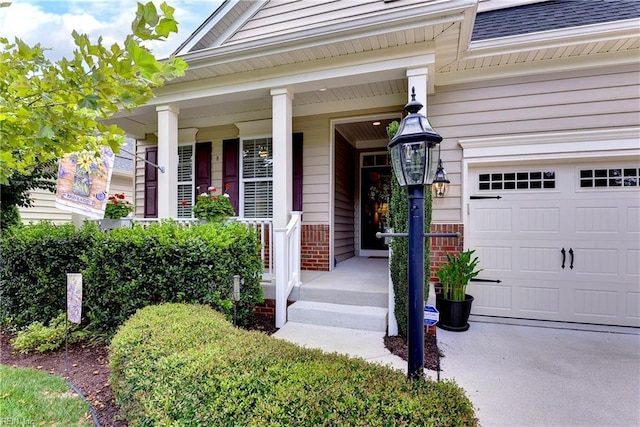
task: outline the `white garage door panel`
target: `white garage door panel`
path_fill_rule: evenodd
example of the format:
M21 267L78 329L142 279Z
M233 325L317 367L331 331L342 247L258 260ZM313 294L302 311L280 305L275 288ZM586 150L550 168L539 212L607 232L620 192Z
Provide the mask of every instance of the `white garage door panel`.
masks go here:
M629 326L640 326L640 186L620 185L619 170L624 172L625 179L638 180L638 166L632 162L622 163L605 165L556 165L540 167L481 168L469 170L473 195L490 196L501 195L501 199L468 200L468 247L476 250L483 270L479 277L487 279L500 279L502 283L472 283L467 291L475 297L473 314ZM541 174L543 185L533 183ZM591 187L579 184L586 179Z

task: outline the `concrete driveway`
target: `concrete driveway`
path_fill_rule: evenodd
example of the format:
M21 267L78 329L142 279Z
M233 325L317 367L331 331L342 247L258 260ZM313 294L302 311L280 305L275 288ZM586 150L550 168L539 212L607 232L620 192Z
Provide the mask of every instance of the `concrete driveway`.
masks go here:
M449 332L438 329L438 343L445 356L441 361L442 377L454 379L467 393L476 408L478 418L483 426L640 426L640 330L631 328L602 328L598 331L566 329L577 326L534 321L524 325L485 323L476 319L469 330L461 333Z

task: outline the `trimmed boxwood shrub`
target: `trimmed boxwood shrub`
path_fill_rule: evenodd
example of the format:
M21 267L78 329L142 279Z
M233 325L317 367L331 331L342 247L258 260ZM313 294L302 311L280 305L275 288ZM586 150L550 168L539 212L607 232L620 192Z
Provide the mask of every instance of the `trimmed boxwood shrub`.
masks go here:
M378 426L425 425L455 426L477 425L472 406L459 387L450 381L437 383L426 379L408 381L403 373L397 370L338 355L302 348L258 332L236 329L221 315L204 306L180 304L166 304L142 309L120 327L110 346L111 383L117 401L131 426L154 425L232 425L253 426L276 425L312 426L321 425L355 425Z
M22 327L36 321L47 323L66 309L66 273L79 272L83 274L83 324L96 333L109 335L114 333L116 328L139 308L163 302L195 302L209 304L231 319L233 275L238 274L245 280L241 287L241 300L237 305L237 323L244 326L252 317L255 305L262 301L260 282L262 267L259 251L259 242L254 231L240 223L220 224L208 224L192 227L182 227L170 221L149 226L115 229L108 233L100 231L96 225L89 223L77 230L71 225L55 226L49 223L14 228L0 236L3 261L0 265L0 319L5 326Z

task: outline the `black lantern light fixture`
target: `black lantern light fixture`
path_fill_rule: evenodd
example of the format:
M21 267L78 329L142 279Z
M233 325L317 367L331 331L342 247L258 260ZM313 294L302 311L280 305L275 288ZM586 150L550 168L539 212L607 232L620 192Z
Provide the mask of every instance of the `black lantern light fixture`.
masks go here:
M409 114L402 120L395 136L388 144L391 155L392 165L400 186L405 187L431 185L435 177L439 156L439 143L443 138L433 130L426 117L418 113L423 106L420 102L416 100L415 88L412 88L412 100L406 104L405 109Z
M388 145L391 155L392 165L400 186L407 187L409 216L408 233L408 311L407 339L408 347L408 378L413 379L423 376L424 368L424 227L424 186L433 184L439 159L439 144L443 139L430 125L426 117L418 113L424 106L416 100L415 88L412 88L412 99L404 108L409 114L402 120L396 134Z
M434 192L434 196L437 198L443 198L446 196L450 182L447 176L447 174L443 167L441 158L439 159L435 177L432 184Z

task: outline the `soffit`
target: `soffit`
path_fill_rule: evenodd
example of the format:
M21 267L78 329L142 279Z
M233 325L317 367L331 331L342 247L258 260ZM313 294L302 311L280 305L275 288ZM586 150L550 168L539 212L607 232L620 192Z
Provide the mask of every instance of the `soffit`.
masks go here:
M467 51L462 53L457 60L436 69L437 73L437 84L452 84L521 74L533 70L544 72L546 67L555 71L583 67L636 63L640 49L640 18L621 21L611 22L525 34L471 42Z

